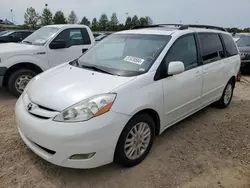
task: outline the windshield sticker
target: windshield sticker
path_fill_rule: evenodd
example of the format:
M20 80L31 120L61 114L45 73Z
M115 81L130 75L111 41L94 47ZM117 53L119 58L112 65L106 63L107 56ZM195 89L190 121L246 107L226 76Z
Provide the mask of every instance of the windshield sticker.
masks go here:
M125 61L136 64L140 65L146 60L139 58L130 56L126 56L124 59L124 61Z

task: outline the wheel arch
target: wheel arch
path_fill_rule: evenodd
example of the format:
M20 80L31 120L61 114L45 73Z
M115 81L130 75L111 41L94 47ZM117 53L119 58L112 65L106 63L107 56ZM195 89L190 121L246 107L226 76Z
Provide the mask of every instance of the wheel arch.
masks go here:
M4 75L3 84L3 86L7 86L8 80L12 73L16 72L15 71L23 68L31 70L37 73L38 74L44 71L37 65L32 63L26 62L21 62L23 63L19 63L12 66L8 68L8 69Z
M150 108L146 108L144 109L143 109L135 113L131 118L131 119L137 115L140 114L147 114L152 117L153 120L155 124L155 134L158 135L160 134L161 126L161 122L159 114L154 109Z
M235 88L236 80L236 76L232 76L229 81L232 81L233 85L234 89Z

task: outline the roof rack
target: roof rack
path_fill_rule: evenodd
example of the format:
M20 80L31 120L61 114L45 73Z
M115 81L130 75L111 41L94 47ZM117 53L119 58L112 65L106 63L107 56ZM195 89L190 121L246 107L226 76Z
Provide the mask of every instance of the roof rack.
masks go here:
M181 24L153 24L155 25L150 25L142 26L144 25L136 26L135 26L130 29L138 29L147 28L162 27L170 26L179 27L184 26Z
M171 26L178 27L179 30L184 30L190 28L198 28L213 29L223 31L228 31L224 28L215 26L207 25L200 25L196 24L198 25L192 24L155 24L155 25L139 26L135 26L130 29L138 29L147 28L162 27Z
M190 24L186 24L188 25L183 25L178 29L182 30L187 29L191 27L192 28L198 28L213 29L223 31L228 31L224 28L215 26L207 25L200 25Z

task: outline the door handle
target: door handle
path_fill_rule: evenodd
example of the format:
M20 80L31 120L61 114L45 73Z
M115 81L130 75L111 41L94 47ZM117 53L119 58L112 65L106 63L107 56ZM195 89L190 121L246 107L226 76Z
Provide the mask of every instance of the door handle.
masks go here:
M88 49L82 49L82 53L86 52Z
M195 77L197 77L201 76L201 71L196 71L196 73Z

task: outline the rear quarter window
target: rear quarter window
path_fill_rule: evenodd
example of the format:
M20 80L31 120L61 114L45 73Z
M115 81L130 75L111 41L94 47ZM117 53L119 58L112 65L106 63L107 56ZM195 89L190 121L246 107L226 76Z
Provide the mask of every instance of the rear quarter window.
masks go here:
M228 57L230 57L238 54L238 51L236 45L231 36L230 36L226 34L221 34L223 40L225 45L226 51L227 58Z

